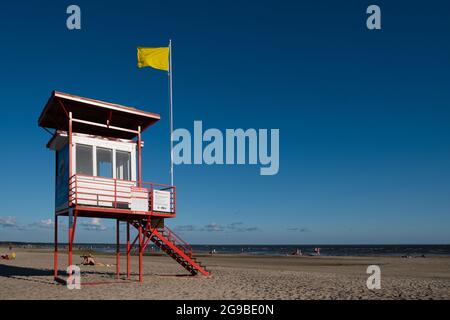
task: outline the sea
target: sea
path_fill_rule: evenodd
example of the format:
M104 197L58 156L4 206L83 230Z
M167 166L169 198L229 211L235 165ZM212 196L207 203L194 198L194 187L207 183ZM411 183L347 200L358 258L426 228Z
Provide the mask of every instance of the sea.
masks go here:
M297 249L301 250L303 255L316 255L315 248L320 248L320 254L323 256L450 256L450 245L422 245L418 244L410 245L397 245L393 244L385 245L305 245L298 244L280 245L250 245L246 244L238 245L220 245L222 244L198 245L193 244L192 248L194 252L202 254L214 251L219 254L245 254L256 255L285 256L294 253ZM73 245L75 250L90 252L113 253L116 251L116 244L95 243L97 244L77 243ZM52 249L54 244L50 243L3 242L0 242L1 247L9 246L10 244L14 247ZM159 250L156 246L149 245L146 252L158 252ZM125 251L125 245L121 245L121 251ZM62 249L66 244L59 244ZM138 249L135 246L134 250Z

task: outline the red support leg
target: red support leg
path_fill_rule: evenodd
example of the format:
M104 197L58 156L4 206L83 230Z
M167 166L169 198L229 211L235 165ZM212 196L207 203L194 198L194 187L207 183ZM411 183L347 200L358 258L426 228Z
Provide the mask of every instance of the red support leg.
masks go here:
M140 224L139 229L139 281L142 282L143 282L142 261L143 263L142 258L143 253L142 246L143 248L142 239L142 227Z
M72 253L73 231L73 209L71 208L72 204L72 197L70 194L69 199L69 217L68 240L68 253L69 275L73 274L72 273L71 267L72 265ZM69 179L72 179L72 132L73 134L72 127L72 112L69 112L68 117L69 115L68 124L68 135L69 157L69 166L68 170L69 172Z
M117 218L116 225L116 241L117 239L116 248L116 274L118 280L120 276L120 239L119 234L120 222Z
M72 209L69 209L69 219L68 238L68 267L70 268L69 271L69 276L71 273L71 268L73 260L72 259L72 248L73 230L73 213Z
M127 220L127 232L126 230L127 236L127 279L130 279L130 253L131 249L130 244L130 224Z
M73 162L72 161L72 156L73 152L72 147L73 149L72 140L72 136L73 132L72 127L73 122L72 117L72 112L69 112L68 127L68 145L69 151L68 149L69 157L69 164L68 168L69 174L69 183L73 182L72 181L72 171L73 173L72 166ZM72 204L72 194L69 193L69 208Z
M69 275L72 275L72 254L73 232L73 209L71 208L72 204L72 195L69 195L69 232L67 241L69 246L68 258L69 262ZM69 112L68 116L69 116L68 130L69 156L69 182L71 181L72 177L72 151L73 153L72 146L72 112Z
M141 143L142 145L141 138L141 128L139 125L138 130L138 186L141 187L142 187L142 157L141 150L142 150Z
M68 249L69 252L68 257L68 263L70 268L69 271L70 276L72 272L71 267L73 264L73 246L75 233L77 222L77 210L68 209L73 211L69 211L69 220Z
M72 235L72 244L74 243L74 239L76 231L77 221L77 217L78 211L76 210L74 210L73 226Z
M57 278L58 276L58 216L56 215L55 214L54 225L55 223L54 228L54 278Z

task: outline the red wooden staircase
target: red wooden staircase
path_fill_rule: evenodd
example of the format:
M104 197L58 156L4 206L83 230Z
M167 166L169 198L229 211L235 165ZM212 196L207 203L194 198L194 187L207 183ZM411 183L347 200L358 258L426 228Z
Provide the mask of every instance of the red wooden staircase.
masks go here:
M156 228L152 227L149 220L139 220L132 223L136 229L142 228L144 240L143 238L144 249L146 248L150 240L159 248L176 261L194 276L200 273L205 276L209 276L209 273L204 265L201 264L193 255L193 251L191 246L165 225L163 228Z

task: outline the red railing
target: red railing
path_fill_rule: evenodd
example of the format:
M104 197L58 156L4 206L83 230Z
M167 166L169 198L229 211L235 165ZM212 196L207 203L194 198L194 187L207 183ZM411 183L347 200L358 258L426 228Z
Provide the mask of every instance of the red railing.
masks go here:
M193 252L192 247L169 228L167 226L161 227L153 227L146 221L134 220L136 221L132 221L132 225L139 230L144 230L144 234L147 238L144 242L144 251L150 241L156 244L155 245L174 259L194 275L198 272L208 277L209 273L203 265L193 257ZM137 235L135 240L133 243L138 239L139 235Z
M136 181L90 176L79 174L75 174L69 180L69 191L68 196L69 200L69 204L77 206L87 206L118 209L128 209L132 211L140 211L148 213L168 214L169 215L175 214L176 210L176 191L174 186L144 182L140 183Z
M189 257L192 257L193 253L192 247L168 227L164 226L162 233L168 240L172 242L178 247L184 251Z

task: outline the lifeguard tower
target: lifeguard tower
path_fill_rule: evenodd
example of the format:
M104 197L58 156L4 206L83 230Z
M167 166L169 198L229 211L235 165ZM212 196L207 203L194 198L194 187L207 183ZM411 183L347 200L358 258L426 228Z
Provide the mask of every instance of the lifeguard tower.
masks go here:
M150 241L171 257L193 275L210 275L204 266L194 258L191 246L183 240L165 225L165 219L176 217L176 186L142 182L142 163L141 150L144 144L141 138L142 132L159 120L160 115L129 107L54 91L51 95L38 120L38 124L53 135L47 144L48 148L55 151L56 158L55 183L54 264L54 276L56 281L64 281L58 275L58 218L66 215L69 219L68 238L68 266L73 265L72 252L78 218L88 218L116 219L116 276L120 277L120 249L119 228L121 222L126 223L126 256L127 260L126 275L130 279L130 251L137 243L139 255L139 281L143 282L142 261L143 254ZM137 229L136 239L130 243L130 227Z

